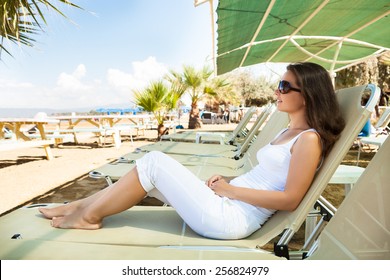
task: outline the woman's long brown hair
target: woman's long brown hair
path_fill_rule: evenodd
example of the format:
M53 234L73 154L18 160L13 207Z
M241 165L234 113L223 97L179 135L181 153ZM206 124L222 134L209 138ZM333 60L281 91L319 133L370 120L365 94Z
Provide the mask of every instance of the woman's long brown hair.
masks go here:
M294 63L287 66L287 70L291 71L295 76L297 80L297 84L301 90L306 104L306 116L309 126L317 130L323 142L323 155L326 156L329 152L331 148L339 137L345 125L345 121L341 115L339 105L337 101L334 88L329 73L321 66L317 64L308 62L303 62L301 63Z

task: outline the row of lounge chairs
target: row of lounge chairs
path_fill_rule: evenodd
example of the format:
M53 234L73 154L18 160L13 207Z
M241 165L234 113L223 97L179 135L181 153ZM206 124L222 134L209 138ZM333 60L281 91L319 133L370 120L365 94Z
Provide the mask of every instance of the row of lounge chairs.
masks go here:
M239 240L214 240L201 237L191 230L171 207L151 206L138 206L106 219L104 228L96 231L64 230L52 228L47 221L37 214L36 205L21 208L0 218L1 259L289 259L294 258L321 259L390 259L390 250L388 244L390 237L390 208L386 206L390 196L390 187L388 183L390 177L389 166L383 163L390 156L390 142L386 141L354 186L339 209L333 211L321 195L330 180L356 138L361 129L370 116L379 97L379 89L372 85L345 89L337 91L337 96L346 123L346 127L316 176L309 190L296 210L292 211L278 211L257 231L247 238ZM233 153L226 156L202 156L174 153L172 155L201 177L207 177L209 172L236 176L256 164L255 151L270 141L282 127L287 125L287 116L279 112L273 112L260 131L256 139L239 158ZM288 243L305 221L309 213L313 212L314 204L320 209L321 224L336 212L334 216L325 227L319 226L312 232L308 241L299 252L293 252L288 249ZM135 153L127 154L123 160L109 166L113 172L126 166L127 170L134 165L134 160L150 150L150 146ZM368 87L372 92L370 100L365 108L360 106L361 95ZM274 248L273 253L258 249L276 237L280 237ZM112 173L108 176L115 181L116 176ZM161 147L161 143L155 143L155 147Z
M201 142L214 143L216 142L222 144L233 144L237 139L244 138L247 134L249 130L247 127L248 124L251 119L256 111L256 107L251 107L241 120L237 125L233 131L221 132L205 132L187 131L183 131L179 133L164 135L162 136L162 140L166 140L184 142L194 142L199 143ZM260 113L262 114L266 111L267 107ZM256 119L259 120L259 118Z

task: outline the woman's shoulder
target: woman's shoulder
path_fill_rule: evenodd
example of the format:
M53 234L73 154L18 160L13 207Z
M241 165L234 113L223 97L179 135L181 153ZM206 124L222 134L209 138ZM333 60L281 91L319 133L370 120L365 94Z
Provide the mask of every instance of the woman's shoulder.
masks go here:
M310 145L317 144L321 145L321 137L317 131L314 129L312 128L301 132L298 136L297 138L298 138L296 142L301 144L304 145Z

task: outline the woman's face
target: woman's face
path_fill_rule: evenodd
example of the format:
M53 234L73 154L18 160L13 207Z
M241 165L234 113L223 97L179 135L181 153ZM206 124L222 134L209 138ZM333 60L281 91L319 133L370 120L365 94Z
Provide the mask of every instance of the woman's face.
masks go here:
M276 88L275 93L277 97L277 107L279 111L290 113L296 112L296 111L305 109L304 108L304 99L302 95L302 93L292 89L287 92L288 93L283 94L279 91L280 90ZM292 88L300 89L297 84L295 75L290 71L288 71L282 76L282 80L288 82Z

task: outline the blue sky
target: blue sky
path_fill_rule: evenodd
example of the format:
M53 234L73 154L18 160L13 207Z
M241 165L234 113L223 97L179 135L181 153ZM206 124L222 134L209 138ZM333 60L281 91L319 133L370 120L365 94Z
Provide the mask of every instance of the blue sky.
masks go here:
M127 106L132 98L132 89L142 89L152 80L160 78L170 69L180 70L184 63L198 67L211 62L212 45L209 3L206 3L195 8L193 0L93 0L74 0L74 2L85 9L84 11L62 6L62 10L71 21L67 20L52 12L46 14L48 25L43 33L34 37L37 41L35 47L31 48L9 45L13 58L3 54L0 64L0 93L2 97L0 108L20 107L61 109L108 106L116 104Z

